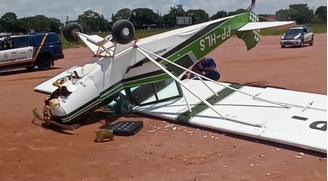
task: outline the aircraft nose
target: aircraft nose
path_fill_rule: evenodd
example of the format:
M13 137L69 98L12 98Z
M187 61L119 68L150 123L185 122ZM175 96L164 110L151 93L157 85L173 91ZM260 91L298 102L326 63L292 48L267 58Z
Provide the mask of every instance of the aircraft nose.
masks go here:
M60 106L60 103L58 99L53 99L49 102L51 114L54 116L65 116L66 114L65 110Z

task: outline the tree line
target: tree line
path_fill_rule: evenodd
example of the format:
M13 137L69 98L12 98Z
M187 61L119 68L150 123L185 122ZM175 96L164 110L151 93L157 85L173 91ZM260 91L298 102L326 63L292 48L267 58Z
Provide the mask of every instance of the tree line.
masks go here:
M114 22L120 19L127 19L131 21L137 30L142 29L146 29L150 27L159 28L173 28L177 26L176 17L191 17L191 24L196 24L219 18L221 18L245 12L247 9L237 9L236 11L228 12L222 10L217 12L211 16L203 9L191 9L185 11L182 4L170 7L169 13L163 15L148 8L138 8L134 9L124 8L118 11L114 14L112 14L111 20L106 19L102 14L92 10L88 10L84 12L74 21L79 22L87 33L94 32L103 32L110 31ZM63 24L59 19L47 17L43 15L30 16L30 17L17 18L17 15L13 12L6 12L0 19L0 32L23 33L27 33L33 30L38 32L45 31L52 31L57 33L61 33L63 26L70 21L67 21ZM291 20L295 21L299 24L322 23L327 23L327 6L321 6L314 10L309 8L307 4L291 4L288 9L281 9L275 12L276 20ZM260 21L267 21L267 19L260 17Z

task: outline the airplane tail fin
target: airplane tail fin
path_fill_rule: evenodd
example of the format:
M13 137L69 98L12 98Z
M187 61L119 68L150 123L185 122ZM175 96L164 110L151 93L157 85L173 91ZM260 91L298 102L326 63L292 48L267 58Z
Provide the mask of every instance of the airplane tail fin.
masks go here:
M255 47L256 45L260 40L261 36L261 31L259 30L263 29L277 27L282 26L295 24L295 22L293 21L279 21L263 22L259 22L259 18L254 12L250 11L248 12L249 16L249 22L245 25L238 29L236 33L237 37L241 39L246 43L247 49L248 50L249 50Z

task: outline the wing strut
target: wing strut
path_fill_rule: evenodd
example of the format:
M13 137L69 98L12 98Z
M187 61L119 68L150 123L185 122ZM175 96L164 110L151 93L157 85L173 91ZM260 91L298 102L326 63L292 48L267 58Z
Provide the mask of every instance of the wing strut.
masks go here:
M208 78L195 72L177 64L171 61L152 52L141 47L138 47L140 52L140 50L142 50L150 54L162 59L163 60L167 61L167 62L176 66L184 70L192 73L198 76L198 77L202 77L202 78L217 84L233 90L252 97L255 99L258 99L267 102L284 107L285 108L290 108L290 106L289 106L275 102L264 99L247 93L243 92L239 90L222 84L218 82Z
M198 79L201 80L202 83L209 89L218 97L218 94L213 90L205 83L201 77L197 76Z
M143 50L146 50L136 45L134 47L142 54L151 61L157 66L165 72L176 81L183 87L189 91L192 94L205 104L221 117L222 119L238 123L255 127L262 127L262 125L258 124L254 124L238 120L229 118L223 116L215 109L214 108L209 102L200 97L191 90L182 82L175 76L159 63L151 57Z

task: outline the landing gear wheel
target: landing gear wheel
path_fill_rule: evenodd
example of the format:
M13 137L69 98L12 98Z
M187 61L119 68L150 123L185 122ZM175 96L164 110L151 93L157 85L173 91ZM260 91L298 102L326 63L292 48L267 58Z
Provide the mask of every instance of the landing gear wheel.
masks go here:
M135 29L133 25L130 21L122 19L115 22L112 28L112 34L113 38L117 43L122 44L127 44L131 42L134 38L135 33Z
M75 22L71 22L69 23L64 27L63 32L64 36L67 41L71 43L75 43L79 41L80 37L79 39L78 33L83 32L83 29L81 25Z
M40 55L37 60L37 65L39 70L46 70L50 69L52 65L52 61L50 57L45 55Z

